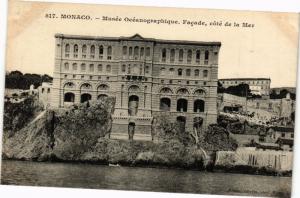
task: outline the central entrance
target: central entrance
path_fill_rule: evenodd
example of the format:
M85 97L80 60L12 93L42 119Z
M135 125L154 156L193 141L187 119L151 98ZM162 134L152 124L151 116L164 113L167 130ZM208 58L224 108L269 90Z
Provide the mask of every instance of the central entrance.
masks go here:
M133 138L135 131L135 123L134 122L130 122L128 126L128 134L129 140L133 140Z

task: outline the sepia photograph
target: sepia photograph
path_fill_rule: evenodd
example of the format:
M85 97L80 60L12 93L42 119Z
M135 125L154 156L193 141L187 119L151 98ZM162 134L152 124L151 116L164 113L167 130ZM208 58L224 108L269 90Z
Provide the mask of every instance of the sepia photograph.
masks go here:
M296 107L296 88L299 34L299 13L219 10L210 9L149 7L133 6L34 2L11 0L8 4L8 17L5 76L1 164L1 185L57 187L177 193L278 197L291 197Z

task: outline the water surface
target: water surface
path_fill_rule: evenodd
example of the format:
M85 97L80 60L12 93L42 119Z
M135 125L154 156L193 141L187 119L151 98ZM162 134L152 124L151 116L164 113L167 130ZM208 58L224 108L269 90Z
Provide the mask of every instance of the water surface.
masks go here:
M271 196L278 191L287 192L291 192L291 177L281 177L254 175L225 173L213 173L197 171L174 169L146 168L134 167L112 167L100 165L61 163L35 162L13 161L8 161L4 160L2 163L1 183L9 185L43 186L60 187L88 188L99 189L133 190L144 191L169 192L192 193L213 194L249 195L256 196Z

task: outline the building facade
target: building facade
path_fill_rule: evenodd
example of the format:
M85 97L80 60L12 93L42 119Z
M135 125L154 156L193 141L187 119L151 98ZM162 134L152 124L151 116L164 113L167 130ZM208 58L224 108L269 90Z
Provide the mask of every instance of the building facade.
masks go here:
M229 78L227 79L219 79L220 83L222 84L224 88L227 88L231 86L236 86L240 84L248 84L252 94L260 95L265 97L269 97L270 93L270 89L271 79L269 78Z
M173 122L177 121L184 125L185 129L192 130L194 120L200 117L203 121L203 129L217 120L217 96L218 62L220 42L204 42L169 40L163 40L148 38L144 38L137 34L131 37L103 37L81 36L55 34L56 42L55 64L51 103L52 107L65 107L71 104L84 102L88 100L100 100L104 97L111 96L116 97L116 102L111 135L120 138L128 139L128 131L134 131L134 139L144 138L151 138L152 125L156 117L162 115L166 116Z

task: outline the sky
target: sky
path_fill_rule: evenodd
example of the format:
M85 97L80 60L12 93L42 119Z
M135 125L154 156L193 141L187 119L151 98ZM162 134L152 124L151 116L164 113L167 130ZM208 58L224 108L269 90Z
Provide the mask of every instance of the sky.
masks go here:
M143 37L160 39L202 41L219 41L223 44L220 49L218 78L230 78L257 77L271 78L271 87L292 87L296 86L298 35L299 16L295 13L288 13L233 11L196 9L165 8L149 7L88 5L72 4L27 2L9 1L9 7L6 67L6 71L19 70L25 73L33 73L53 75L55 46L54 34L58 33L78 35L105 36L117 37L122 36L131 36L137 33ZM126 18L141 18L178 20L181 24L177 25L136 23L122 22L111 22L98 20L94 18L103 16ZM91 16L92 20L75 20L61 19L60 14L79 14ZM200 25L194 26L183 24L183 20L206 22L207 26ZM225 22L232 23L238 23L240 27L224 26ZM209 22L222 22L222 26L210 26ZM45 14L56 14L57 18L46 18ZM242 27L243 23L253 24L255 27Z

